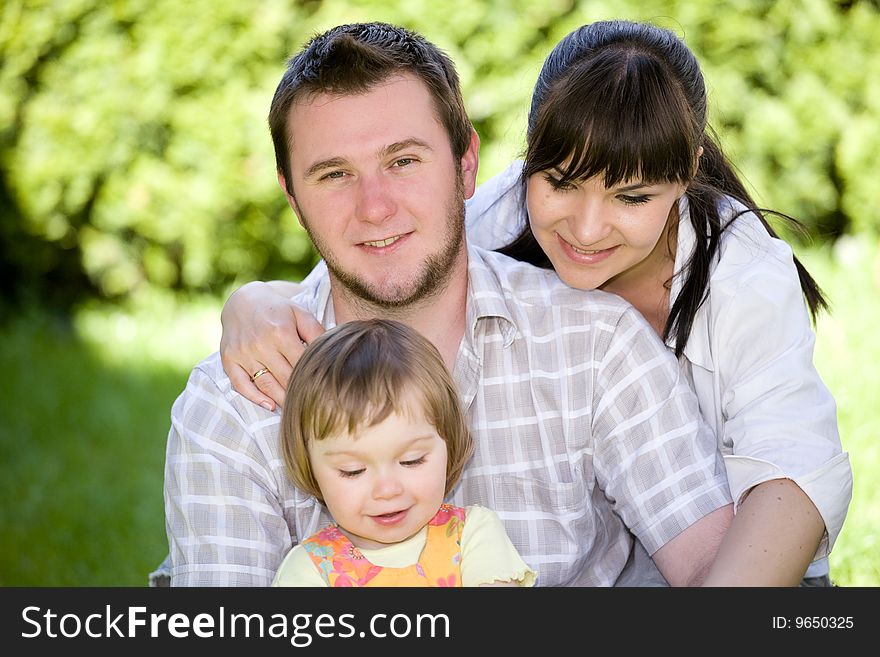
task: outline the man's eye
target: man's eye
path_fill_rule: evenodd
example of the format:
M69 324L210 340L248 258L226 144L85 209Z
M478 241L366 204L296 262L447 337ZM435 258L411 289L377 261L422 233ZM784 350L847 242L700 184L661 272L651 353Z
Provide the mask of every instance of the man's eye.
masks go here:
M336 180L345 177L345 172L341 171L331 171L321 176L321 180L330 179Z
M400 158L394 162L393 166L398 167L404 167L409 165L416 161L414 158Z

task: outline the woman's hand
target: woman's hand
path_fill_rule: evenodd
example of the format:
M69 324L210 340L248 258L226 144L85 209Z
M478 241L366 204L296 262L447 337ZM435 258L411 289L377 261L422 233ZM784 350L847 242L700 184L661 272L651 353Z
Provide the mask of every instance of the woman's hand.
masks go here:
M244 285L233 293L225 304L221 314L222 334L220 348L221 361L234 389L249 400L271 411L284 402L286 386L293 367L303 352L305 345L323 333L324 329L310 313L292 303L290 299L301 287L297 284L280 281L268 283L257 281Z

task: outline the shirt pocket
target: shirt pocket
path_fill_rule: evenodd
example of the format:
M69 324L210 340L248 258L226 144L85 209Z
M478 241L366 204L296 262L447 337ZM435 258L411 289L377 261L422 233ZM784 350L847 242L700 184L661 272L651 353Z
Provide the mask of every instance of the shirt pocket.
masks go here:
M528 476L508 474L493 475L492 484L496 511L538 511L553 515L580 510L586 506L589 500L589 491L582 476L570 482L551 482L536 476Z

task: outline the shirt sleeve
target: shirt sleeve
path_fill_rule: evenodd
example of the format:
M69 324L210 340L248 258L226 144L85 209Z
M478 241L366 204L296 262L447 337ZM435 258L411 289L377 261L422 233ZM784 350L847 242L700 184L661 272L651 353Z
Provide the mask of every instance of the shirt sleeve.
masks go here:
M595 441L594 466L600 487L619 515L651 555L670 540L709 513L731 502L724 463L715 436L700 414L697 399L682 374L676 360L637 311L629 306L609 337L593 388L596 394L592 427Z
M521 183L522 161L516 161L503 171L479 186L472 197L466 201L466 228L469 242L487 250L493 250L507 245L517 236L527 220L524 193Z
M215 354L216 368L194 368L183 393L173 405L166 454L164 493L167 531L171 558L171 586L267 586L292 543L291 533L285 518L265 445L256 436L259 427L278 423L271 414L250 403L235 406L230 401L234 393L225 394L230 386L227 379L219 386L208 372L219 368L219 359Z
M285 557L272 582L271 587L328 587L328 583L323 579L306 551L301 545L296 545Z
M775 478L789 478L798 484L816 506L825 523L827 535L816 556L827 556L842 527L852 493L852 475L848 454L842 451L837 425L835 401L812 364L815 339L793 262L789 266L768 256L752 275L739 281L735 289L712 300L724 304L713 327L717 352L723 422L722 442L732 448L732 454L725 456L733 499L739 503L746 492L756 485Z
M462 585L466 587L472 587L497 581L515 582L522 587L530 587L535 585L537 573L525 563L510 540L500 519L495 512L484 507L475 505L467 507L464 527L462 531L461 560Z

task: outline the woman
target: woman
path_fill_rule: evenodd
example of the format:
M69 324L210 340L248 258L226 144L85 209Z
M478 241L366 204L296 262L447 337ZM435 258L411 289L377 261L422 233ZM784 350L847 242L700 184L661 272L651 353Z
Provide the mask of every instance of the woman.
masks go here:
M613 21L585 25L564 38L547 58L537 83L530 109L526 158L481 187L468 206L468 236L475 243L555 271L567 285L586 290L599 289L621 295L641 312L675 354L698 396L702 413L715 430L725 461L737 514L705 583L729 585L792 585L802 581L829 586L827 556L841 528L851 496L852 474L838 436L834 401L812 365L813 333L803 298L814 315L826 304L817 285L771 228L707 131L705 86L696 57L673 33L647 24ZM308 341L322 329L268 287L250 284L232 296L224 311L223 361L237 390L252 400L271 406L299 353L281 346L293 332ZM256 309L273 319L249 322Z

